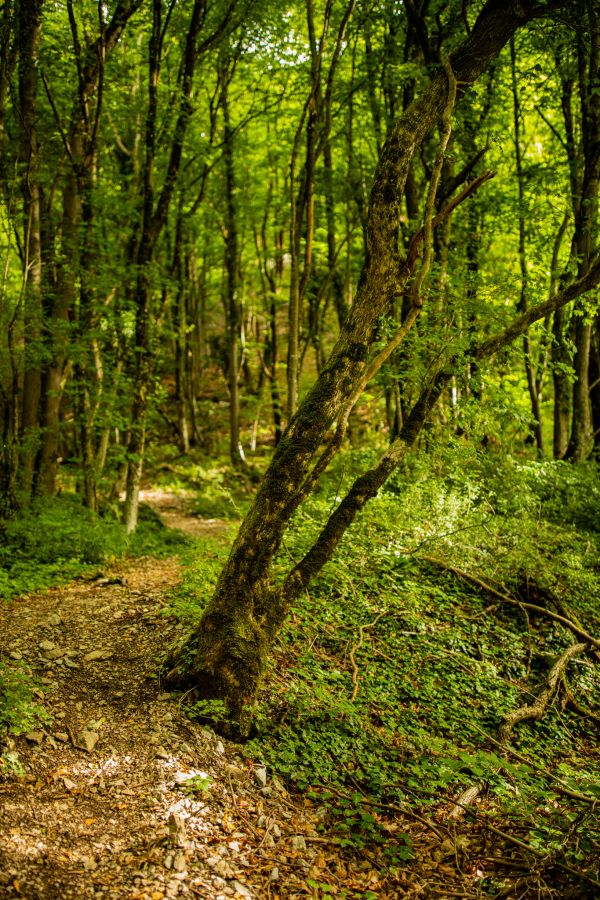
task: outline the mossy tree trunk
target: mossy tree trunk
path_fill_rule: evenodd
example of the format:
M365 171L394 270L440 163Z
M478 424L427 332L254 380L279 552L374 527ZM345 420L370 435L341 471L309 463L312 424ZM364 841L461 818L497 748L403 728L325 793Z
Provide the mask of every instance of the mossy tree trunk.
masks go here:
M366 233L367 251L354 302L325 368L292 419L277 448L254 503L246 516L203 618L185 645L170 655L165 678L166 684L191 687L196 698L223 700L226 710L220 727L232 736L244 738L250 731L252 708L270 650L291 602L328 559L358 510L376 493L415 438L451 375L442 372L424 391L406 421L401 434L374 469L361 476L326 525L315 546L279 589L271 581L271 566L289 520L317 479L311 466L328 431L352 399L363 379L377 323L405 286L410 269L399 253L399 229L403 195L412 157L445 111L448 93L448 74L441 69L428 89L410 105L394 125L383 148L374 177ZM541 7L534 3L488 0L468 38L450 58L450 65L461 92L474 83L519 27L541 12ZM521 327L506 331L506 342L522 334L528 315L519 318ZM498 338L482 346L488 354L496 351Z

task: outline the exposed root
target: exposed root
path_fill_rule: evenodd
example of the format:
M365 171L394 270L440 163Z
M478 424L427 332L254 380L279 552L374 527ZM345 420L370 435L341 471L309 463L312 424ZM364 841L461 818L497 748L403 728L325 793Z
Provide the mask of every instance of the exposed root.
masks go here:
M505 745L509 740L514 726L519 722L530 719L536 720L541 718L552 703L560 688L565 671L570 661L580 656L589 649L589 643L580 643L571 646L565 651L552 668L549 673L544 690L539 695L533 703L524 705L505 716L499 731L500 742Z

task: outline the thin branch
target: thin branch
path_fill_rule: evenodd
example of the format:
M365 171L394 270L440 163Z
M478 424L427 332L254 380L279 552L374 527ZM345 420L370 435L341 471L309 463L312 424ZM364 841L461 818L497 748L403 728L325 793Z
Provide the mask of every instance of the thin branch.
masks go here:
M445 58L444 67L448 80L448 95L442 118L443 128L428 188L425 211L425 219L423 229L423 250L421 266L412 286L411 299L414 307L422 307L423 300L421 295L424 283L430 271L433 253L433 224L435 203L438 187L440 181L445 154L452 130L452 114L456 101L457 83L449 60Z
M381 618L387 614L390 610L384 610L378 614L374 620L369 623L359 626L359 638L357 643L352 646L349 655L353 670L352 678L353 682L353 690L350 698L351 702L355 701L358 692L359 682L359 672L355 656L356 652L360 649L363 643L365 630L373 628L378 623Z
M496 589L478 577L449 564L437 558L429 556L419 556L418 558L451 572L458 577L471 582L486 592L506 603L524 608L557 621L564 626L580 639L600 649L600 641L589 634L583 629L567 618L557 613L552 612L544 607L518 600Z
M53 98L47 78L43 69L40 69L40 74L46 93L49 102L53 112L58 130L62 140L63 145L71 163L76 173L78 172L78 167L73 155L67 136L62 125L61 119Z

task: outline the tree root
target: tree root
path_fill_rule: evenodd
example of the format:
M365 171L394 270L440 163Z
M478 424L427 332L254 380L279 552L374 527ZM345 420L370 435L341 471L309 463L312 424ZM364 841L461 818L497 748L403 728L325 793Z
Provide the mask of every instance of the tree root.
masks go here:
M551 669L548 676L545 687L533 703L524 705L505 716L499 731L500 742L504 744L508 743L513 729L518 722L530 719L538 720L542 717L559 691L565 671L570 661L580 656L589 649L589 643L580 643L573 645L566 650Z

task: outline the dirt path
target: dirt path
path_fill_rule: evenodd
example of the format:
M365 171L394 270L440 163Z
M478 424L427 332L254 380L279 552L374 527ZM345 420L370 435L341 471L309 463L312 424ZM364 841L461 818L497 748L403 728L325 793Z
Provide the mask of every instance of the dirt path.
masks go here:
M317 832L318 810L306 810L258 765L243 759L236 748L185 718L176 698L164 693L155 677L158 659L178 633L175 622L161 614L167 596L180 577L178 560L141 559L94 580L77 583L0 607L0 647L3 653L25 660L48 688L43 701L54 719L44 728L9 742L8 750L17 751L26 774L0 778L0 898L124 898L156 900L167 897L220 897L291 898L314 894L308 882L341 883L351 876L343 860L330 855L334 846ZM165 494L146 497L169 523L198 535L225 530L225 523L192 520L177 497Z

